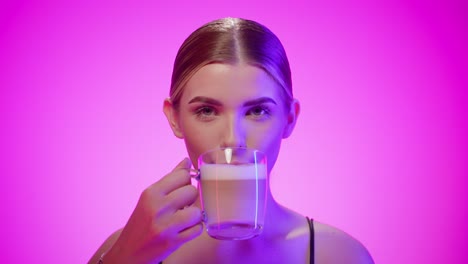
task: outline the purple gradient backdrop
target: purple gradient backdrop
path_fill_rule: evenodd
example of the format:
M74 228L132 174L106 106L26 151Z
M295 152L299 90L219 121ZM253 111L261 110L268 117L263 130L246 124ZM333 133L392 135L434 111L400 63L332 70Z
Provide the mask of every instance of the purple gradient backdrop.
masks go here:
M0 174L2 263L84 263L111 232L124 225L144 188L159 179L186 155L183 142L174 138L162 113L162 100L167 96L173 60L181 42L195 28L215 18L233 16L254 19L270 27L283 41L292 65L295 94L302 102L302 112L295 133L285 142L272 178L272 188L277 200L304 214L346 230L367 246L377 263L466 263L467 205L467 72L466 2L396 1L377 4L372 1L286 1L279 3L268 1L238 1L222 4L217 1L202 1L196 4L178 1L95 1L69 3L65 1L3 1L0 5L0 68L1 152Z

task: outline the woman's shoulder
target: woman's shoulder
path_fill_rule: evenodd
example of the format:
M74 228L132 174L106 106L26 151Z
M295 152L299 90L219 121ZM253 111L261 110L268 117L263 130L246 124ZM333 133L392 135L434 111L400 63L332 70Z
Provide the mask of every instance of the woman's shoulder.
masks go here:
M374 262L370 254L364 245L358 240L347 233L333 226L313 220L314 229L315 255L316 263L347 263L372 264Z

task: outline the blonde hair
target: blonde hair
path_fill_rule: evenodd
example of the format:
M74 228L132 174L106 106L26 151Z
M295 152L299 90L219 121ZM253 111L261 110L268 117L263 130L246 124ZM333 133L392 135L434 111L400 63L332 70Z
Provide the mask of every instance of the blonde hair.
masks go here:
M171 100L176 108L178 106L184 87L187 82L199 69L208 64L215 63L224 63L231 64L244 63L258 67L264 70L282 89L287 107L293 99L291 73L289 63L283 46L277 36L264 26L255 21L238 18L223 18L208 23L199 28L195 31L184 41L179 50L175 59L170 90L170 96Z

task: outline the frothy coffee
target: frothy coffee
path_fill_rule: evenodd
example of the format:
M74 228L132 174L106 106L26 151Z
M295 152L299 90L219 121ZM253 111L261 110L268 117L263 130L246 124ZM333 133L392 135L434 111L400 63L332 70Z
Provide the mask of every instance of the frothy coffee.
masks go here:
M231 230L239 229L240 232L243 226L249 226L245 229L250 231L253 227L262 229L263 224L267 184L267 173L265 164L241 164L237 165L227 164L204 164L200 169L201 193L203 204L203 209L206 215L206 224L209 229ZM232 228L225 228L231 224Z
M200 170L203 180L241 180L266 179L266 166L263 164L240 164L236 165L230 164L204 164Z

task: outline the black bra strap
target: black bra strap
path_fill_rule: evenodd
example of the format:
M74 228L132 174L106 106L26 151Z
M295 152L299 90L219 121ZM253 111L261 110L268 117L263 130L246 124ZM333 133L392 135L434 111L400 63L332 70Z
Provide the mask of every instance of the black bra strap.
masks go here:
M306 217L309 225L310 231L310 264L314 264L315 247L314 238L315 235L313 234L315 233L314 230L313 219Z

